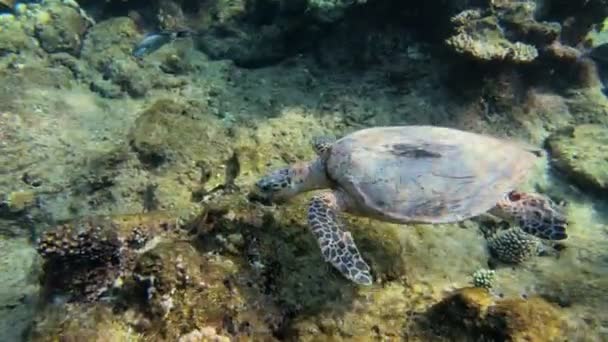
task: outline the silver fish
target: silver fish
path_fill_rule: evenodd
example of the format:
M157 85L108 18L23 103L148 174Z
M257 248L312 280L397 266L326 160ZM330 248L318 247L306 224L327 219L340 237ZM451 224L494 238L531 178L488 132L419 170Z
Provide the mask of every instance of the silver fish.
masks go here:
M174 39L174 35L170 33L161 32L163 33L154 33L146 35L138 44L136 44L132 51L132 55L138 58L143 57L159 49L166 44L170 42Z

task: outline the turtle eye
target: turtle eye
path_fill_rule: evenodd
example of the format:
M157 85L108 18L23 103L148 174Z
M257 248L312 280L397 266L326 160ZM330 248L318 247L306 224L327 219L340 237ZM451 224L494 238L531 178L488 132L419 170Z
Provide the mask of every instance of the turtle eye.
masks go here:
M509 200L514 202L518 201L522 199L522 195L520 193L513 191L507 195L507 196Z

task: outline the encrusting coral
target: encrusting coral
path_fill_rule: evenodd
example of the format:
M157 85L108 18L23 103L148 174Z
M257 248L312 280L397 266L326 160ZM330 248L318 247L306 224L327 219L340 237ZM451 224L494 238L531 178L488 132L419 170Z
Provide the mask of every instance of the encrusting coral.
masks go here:
M534 18L535 3L531 1L517 2L502 2L492 2L490 9L468 9L454 16L451 20L455 27L455 34L446 40L447 45L455 52L481 61L503 61L519 63L527 63L536 59L539 54L538 50L556 39L561 29L557 23L537 22Z
M77 298L83 298L93 300L100 296L117 276L117 267L120 263L120 250L122 244L112 226L84 226L62 225L51 231L46 232L39 240L36 251L46 260L45 267L45 274L49 283L53 287L66 289Z
M71 301L96 301L110 291L116 282L121 283L121 276L130 272L134 265L134 252L145 245L150 238L165 231L171 231L170 227L174 225L175 220L168 220L160 213L154 213L147 215L132 215L109 217L94 217L83 220L76 220L59 226L52 230L46 231L39 239L37 245L37 251L45 260L43 282L49 295L56 293L63 293L68 295Z

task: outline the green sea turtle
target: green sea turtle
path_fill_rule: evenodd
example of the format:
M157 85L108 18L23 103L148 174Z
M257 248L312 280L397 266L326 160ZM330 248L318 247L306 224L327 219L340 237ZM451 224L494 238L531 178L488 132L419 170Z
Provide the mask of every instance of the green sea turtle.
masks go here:
M254 193L268 201L280 203L300 193L321 189L330 189L312 197L308 211L308 224L320 247L323 257L347 278L359 284L368 285L372 283L370 268L361 256L350 234L336 216L341 212L396 223L448 223L464 220L487 212L514 221L526 232L544 239L559 240L567 238L566 230L567 220L558 207L548 198L536 193L523 193L516 189L535 165L541 153L512 141L445 127L425 126L395 126L363 129L347 135L336 141L323 137L313 139L313 146L318 156L314 161L297 163L270 173L257 182Z

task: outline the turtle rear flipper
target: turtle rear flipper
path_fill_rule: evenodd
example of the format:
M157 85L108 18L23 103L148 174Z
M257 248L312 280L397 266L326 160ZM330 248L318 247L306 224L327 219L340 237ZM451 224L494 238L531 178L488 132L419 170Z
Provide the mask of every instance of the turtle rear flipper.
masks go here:
M326 192L312 198L308 212L308 221L309 227L316 238L325 261L330 263L348 279L360 285L371 285L373 281L370 272L370 268L361 256L350 232L344 230L335 213L341 209L338 203L338 195L333 192Z

